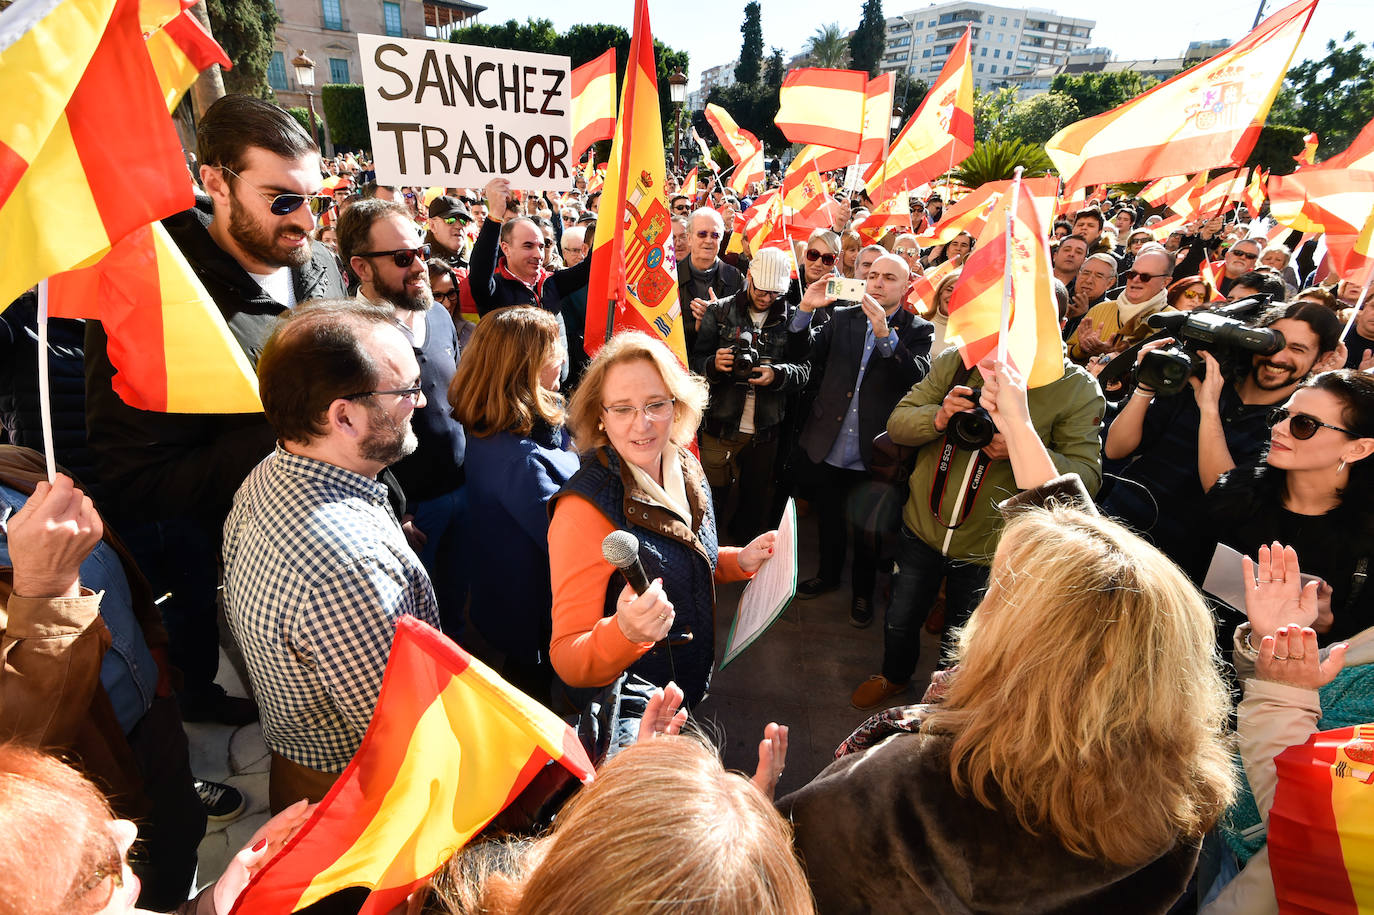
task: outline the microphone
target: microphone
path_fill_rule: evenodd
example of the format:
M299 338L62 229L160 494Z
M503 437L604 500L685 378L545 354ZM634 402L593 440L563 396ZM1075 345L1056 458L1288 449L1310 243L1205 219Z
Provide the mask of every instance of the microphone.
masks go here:
M643 594L648 588L650 584L639 558L639 543L636 537L628 531L616 530L607 535L603 540L602 549L603 558L616 567L636 594Z

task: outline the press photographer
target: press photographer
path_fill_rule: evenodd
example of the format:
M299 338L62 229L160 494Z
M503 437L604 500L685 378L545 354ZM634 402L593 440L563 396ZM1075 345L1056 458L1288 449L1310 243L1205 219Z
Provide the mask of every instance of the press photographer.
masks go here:
M751 263L744 290L709 304L703 314L691 358L691 367L710 381L710 404L700 432L700 458L713 494L718 524L731 542L744 543L770 527L765 513L772 500L773 470L787 393L802 389L808 377L806 339L786 331L790 310L784 298L791 278L787 255L775 247L760 250ZM726 501L736 482L741 484L738 508L727 525L725 518Z
M1302 302L1267 309L1249 329L1238 327L1214 311L1167 318L1181 338L1165 337L1143 344L1136 357L1136 386L1110 427L1103 451L1116 478L1100 503L1105 511L1133 525L1191 574L1204 570L1212 549L1199 532L1196 511L1205 490L1234 465L1254 461L1270 435L1265 419L1273 406L1286 400L1315 366L1332 355L1339 344L1340 322L1331 310L1322 305ZM1161 396L1167 391L1181 390L1180 379L1185 378L1194 396ZM1257 331L1276 332L1283 346L1272 353L1276 335ZM1215 339L1201 339L1205 326ZM1256 348L1246 350L1245 340Z

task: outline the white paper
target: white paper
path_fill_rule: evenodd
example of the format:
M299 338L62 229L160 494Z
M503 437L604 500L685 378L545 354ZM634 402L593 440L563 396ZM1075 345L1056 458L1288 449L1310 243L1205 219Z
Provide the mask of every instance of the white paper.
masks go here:
M763 633L781 615L795 595L797 583L797 543L795 503L789 497L779 525L773 555L766 561L746 587L741 596L725 654L720 665L722 669L739 655Z
M480 187L494 177L507 177L515 190L563 190L571 185L576 164L569 158L572 94L569 57L374 35L358 35L364 88L378 182L394 185Z

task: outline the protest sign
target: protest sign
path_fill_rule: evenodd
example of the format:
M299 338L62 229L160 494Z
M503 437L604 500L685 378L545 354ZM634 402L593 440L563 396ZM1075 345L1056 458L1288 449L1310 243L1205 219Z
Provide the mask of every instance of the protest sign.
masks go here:
M495 176L509 179L513 188L524 190L563 190L572 185L574 164L570 159L572 89L569 57L419 40L359 34L365 95L378 182L394 185L480 187Z

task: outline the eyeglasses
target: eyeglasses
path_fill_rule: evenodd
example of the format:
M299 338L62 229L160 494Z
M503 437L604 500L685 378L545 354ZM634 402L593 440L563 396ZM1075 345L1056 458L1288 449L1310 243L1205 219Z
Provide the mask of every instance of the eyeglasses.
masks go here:
M445 292L439 292L433 293L433 297L438 300L449 301L456 303L460 300L460 295L459 290L456 289Z
M451 216L449 217L442 217L443 222L448 225L453 225L461 219L465 226L469 221L468 219L456 216Z
M1307 440L1312 438L1320 428L1326 428L1341 432L1353 438L1361 437L1356 432L1323 422L1311 415L1300 413L1293 413L1283 406L1272 410L1268 417L1268 424L1272 428L1285 420L1289 420L1289 433L1297 440Z
M673 414L675 402L675 398L647 403L642 408L633 405L619 404L608 406L603 406L603 410L616 421L627 423L632 422L641 411L649 422L659 422L669 419Z
M904 257L910 257L914 256L918 253L918 249L907 247L897 247L895 253Z
M312 214L319 215L334 205L333 198L323 195L305 195L289 193L270 195L249 182L228 166L220 165L221 169L233 175L269 201L269 210L273 215L284 216L296 211L302 204L308 203Z
M825 266L829 267L834 265L836 261L836 255L831 253L823 253L813 249L808 249L805 253L806 260L810 262L820 261Z
M675 212L685 214L689 213L691 209L690 204L682 203L673 208Z
M1248 260L1253 261L1257 260L1259 256L1258 253L1254 253L1246 251L1240 251L1232 249L1228 253L1242 258Z
M1205 298L1205 292L1190 289L1182 293L1182 297L1187 299L1201 301Z
M416 386L404 389L380 390L345 395L340 399L353 400L383 395L395 395L401 398L408 399L417 404L422 394L422 386Z
M416 258L427 259L431 250L429 245L422 245L416 248L405 248L385 251L371 252L359 252L356 256L367 258L390 256L398 268L408 268L413 264Z
M1166 274L1151 274L1141 271L1131 270L1123 273L1122 276L1128 283L1133 280L1137 280L1143 283L1159 278Z
M714 240L717 240L721 238L721 233L713 231L708 231L703 230L695 232L696 238L703 239L710 238Z

